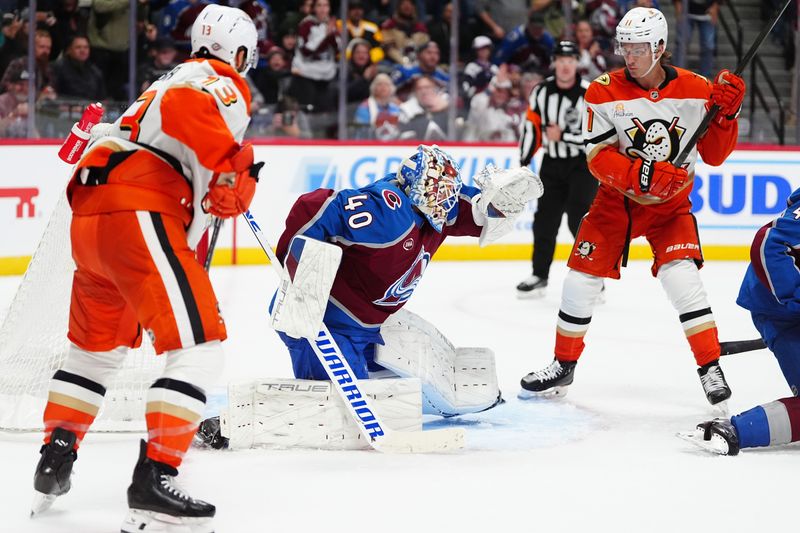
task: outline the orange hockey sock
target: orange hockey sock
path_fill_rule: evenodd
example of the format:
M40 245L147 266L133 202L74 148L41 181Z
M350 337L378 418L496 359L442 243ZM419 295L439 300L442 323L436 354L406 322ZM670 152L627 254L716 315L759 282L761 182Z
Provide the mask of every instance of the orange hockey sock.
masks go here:
M58 370L52 378L47 403L43 417L45 432L44 440L45 444L49 444L52 431L56 428L60 427L76 434L76 450L95 418L101 406L106 390L102 385L83 376L62 370Z
M698 366L702 366L720 357L720 347L718 337L718 331L713 321L707 328L699 331L695 328L685 331L690 346Z
M555 348L554 352L557 359L563 361L577 361L581 354L585 346L583 340L591 321L591 317L576 317L568 314L560 310L558 316Z
M146 418L148 430L148 441L147 456L151 459L178 468L191 443L204 410L206 398L201 390L186 382L168 378L161 378L154 383L148 391L146 411Z

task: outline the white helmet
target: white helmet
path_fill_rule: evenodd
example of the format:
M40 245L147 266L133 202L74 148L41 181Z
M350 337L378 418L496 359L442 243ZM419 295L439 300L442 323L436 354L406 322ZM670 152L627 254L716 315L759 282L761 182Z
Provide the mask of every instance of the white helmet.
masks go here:
M619 55L619 48L622 43L650 43L654 57L658 52L658 48L662 41L665 49L667 45L668 31L667 22L663 14L659 10L652 8L637 7L628 11L616 26L616 51Z
M240 74L244 75L251 67L255 68L258 60L257 45L257 31L251 18L243 10L214 4L209 4L200 12L191 30L192 55L198 53L201 49L205 48L209 54L231 65L237 70L236 57L239 50L243 48L246 53L245 64Z

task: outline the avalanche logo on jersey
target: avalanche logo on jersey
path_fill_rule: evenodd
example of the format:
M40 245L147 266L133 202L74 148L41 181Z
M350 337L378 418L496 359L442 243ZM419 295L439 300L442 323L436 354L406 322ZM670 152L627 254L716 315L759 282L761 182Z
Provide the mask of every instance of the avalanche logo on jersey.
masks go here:
M626 152L631 157L660 162L673 160L678 154L680 146L680 140L687 129L678 126L679 117L674 117L670 123L659 119L654 119L643 123L637 118L632 119L634 126L625 131L632 143L631 147L627 148Z
M409 269L396 281L387 289L384 295L381 299L373 301L374 304L382 306L399 306L404 304L411 296L431 259L431 255L422 248L421 251Z

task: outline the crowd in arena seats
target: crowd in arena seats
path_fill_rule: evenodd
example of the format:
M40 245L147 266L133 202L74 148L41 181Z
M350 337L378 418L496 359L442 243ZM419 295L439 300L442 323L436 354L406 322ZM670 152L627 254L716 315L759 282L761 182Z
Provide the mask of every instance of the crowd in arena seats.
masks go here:
M350 0L345 23L350 42L345 49L340 41L342 23L337 0L218 0L246 11L256 23L260 56L257 68L248 74L254 97L250 135L305 137L335 137L339 90L339 56L344 52L348 67L345 86L349 137L384 140L415 138L434 141L449 137L448 106L454 101L457 109L456 137L484 141L515 141L519 121L532 88L547 75L554 44L569 31L580 48L580 74L590 80L621 62L613 53L613 33L621 12L635 5L657 5L656 0L589 0L573 2L572 26L567 29L561 0L464 0L459 3L457 79L451 84L451 2L428 0ZM3 16L0 37L0 72L2 76L0 103L0 136L26 136L27 86L32 77L27 70L28 32L35 31L34 45L37 113L72 114L76 105L96 100L114 103L124 110L130 95L139 93L189 55L191 25L208 0L138 0L136 16L136 77L133 89L128 84L130 0L37 0L36 28L28 28L27 0L0 0ZM35 135L52 133L41 128Z

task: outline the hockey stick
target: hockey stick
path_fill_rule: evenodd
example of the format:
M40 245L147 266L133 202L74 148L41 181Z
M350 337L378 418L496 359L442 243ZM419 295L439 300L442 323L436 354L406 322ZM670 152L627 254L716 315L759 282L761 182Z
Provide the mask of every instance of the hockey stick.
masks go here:
M374 449L383 452L408 453L427 453L457 450L464 447L464 431L461 427L426 431L394 431L383 424L367 395L362 392L357 378L326 325L323 322L315 339L307 339L312 348L362 434ZM280 262L249 209L243 216L259 244L269 259L279 277L283 272Z
M212 233L210 238L207 252L206 257L204 263L204 268L207 273L211 265L213 255L220 230L222 223L222 219L215 217L213 222L212 229Z
M735 341L720 342L721 354L723 356L767 348L765 343L760 337L758 339Z
M766 37L777 23L780 18L788 6L793 0L786 0L771 22L766 25L751 46L736 68L734 74L738 76L743 72L757 52ZM676 159L673 163L674 166L681 167L700 138L707 130L711 121L715 118L721 108L714 103L709 110L694 133Z

